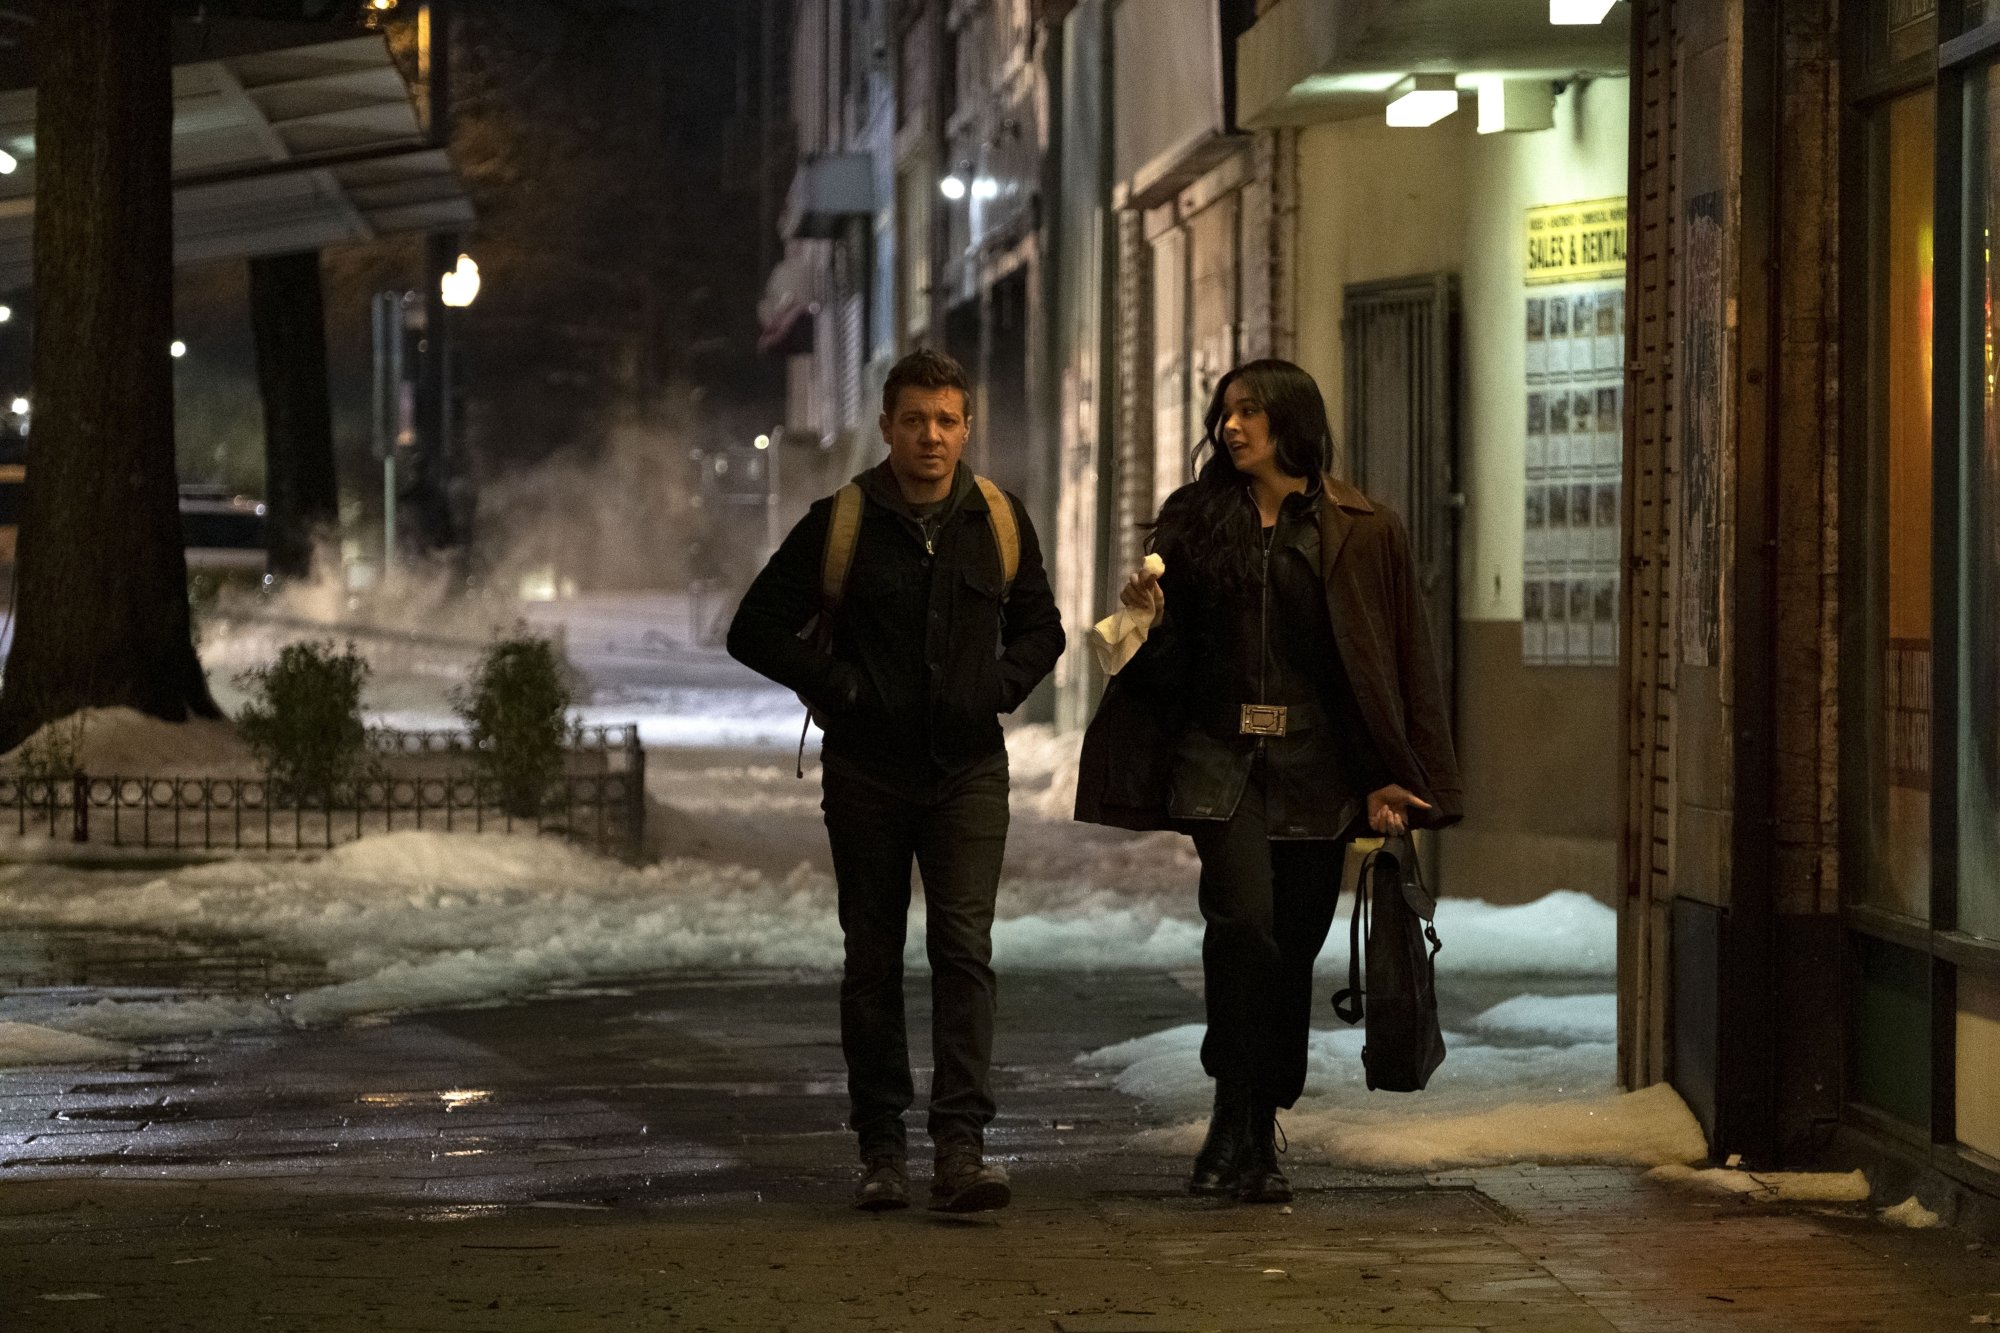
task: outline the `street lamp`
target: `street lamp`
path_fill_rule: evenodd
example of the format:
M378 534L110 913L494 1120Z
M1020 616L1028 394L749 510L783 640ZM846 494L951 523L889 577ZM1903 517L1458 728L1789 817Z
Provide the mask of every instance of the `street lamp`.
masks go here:
M11 307L4 305L0 305L0 323L6 323L11 319L12 313Z
M28 414L31 407L30 400L24 396L16 396L11 400L10 410L13 414L19 416Z
M11 174L17 170L19 164L17 158L12 154L4 150L0 150L0 175Z
M941 192L946 199L956 202L965 198L968 190L966 181L957 173L946 175L940 182L939 187Z
M184 357L187 351L187 345L183 340L175 339L170 344L169 350L171 358L178 359Z
M478 265L468 254L460 253L455 268L440 277L441 299L446 306L457 308L469 307L479 293L481 282Z

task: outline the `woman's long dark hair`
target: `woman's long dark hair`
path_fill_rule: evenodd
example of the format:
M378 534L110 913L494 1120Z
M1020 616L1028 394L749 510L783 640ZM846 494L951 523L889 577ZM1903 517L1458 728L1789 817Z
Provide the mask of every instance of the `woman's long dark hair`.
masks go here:
M1221 437L1227 388L1239 380L1267 414L1277 466L1286 475L1307 478L1314 487L1332 463L1332 434L1323 398L1313 377L1295 364L1277 359L1260 359L1230 370L1217 384L1205 414L1203 435L1193 452L1196 480L1173 494L1163 506L1148 540L1148 549L1161 551L1193 566L1203 581L1218 590L1245 588L1257 578L1257 520L1255 507L1244 499L1249 476L1236 468Z

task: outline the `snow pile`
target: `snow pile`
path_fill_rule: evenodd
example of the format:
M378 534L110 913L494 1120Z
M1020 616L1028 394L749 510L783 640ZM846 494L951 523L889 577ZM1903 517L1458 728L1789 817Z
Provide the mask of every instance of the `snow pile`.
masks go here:
M1361 1061L1361 1029L1319 1029L1309 1035L1306 1094L1281 1120L1292 1151L1300 1160L1376 1169L1435 1170L1524 1161L1598 1162L1652 1166L1700 1159L1708 1151L1698 1124L1676 1094L1665 1084L1620 1096L1615 1089L1615 1045L1591 1040L1568 1045L1494 1046L1460 1034L1446 1034L1450 1054L1422 1094L1367 1091ZM1192 1023L1079 1056L1084 1067L1113 1070L1115 1086L1175 1117L1198 1117L1138 1136L1138 1147L1178 1155L1193 1154L1201 1142L1212 1084L1199 1065L1202 1025Z
M1869 1198L1870 1188L1864 1173L1859 1170L1844 1173L1774 1172L1754 1172L1725 1168L1699 1169L1679 1164L1668 1164L1650 1171L1647 1178L1668 1184L1686 1186L1717 1193L1747 1196L1776 1201L1843 1203L1862 1202Z
M127 1047L90 1037L19 1022L0 1021L0 1068L27 1065L87 1063L123 1059L132 1053Z
M292 1021L323 1023L362 1013L485 1001L589 981L718 969L838 970L842 951L832 879L803 865L783 875L685 857L633 869L553 839L411 831L368 838L306 863L219 862L155 876L101 872L84 878L50 865L0 866L0 925L106 928L245 941L274 955L319 961L335 980L272 1008L254 1000L117 1001L40 1020L50 1026L118 1040ZM1202 928L1189 893L1165 893L1143 883L1134 893L1084 878L1003 882L993 934L995 966L1004 971L1199 967ZM1610 964L1612 912L1580 894L1558 894L1515 909L1467 901L1441 904L1438 923L1452 945L1441 959L1447 971L1561 974ZM913 972L924 968L921 895L913 907L907 957ZM1517 1045L1493 1060L1529 1064L1548 1075L1547 1059ZM1553 1000L1548 1023L1583 1024L1568 1000ZM1321 968L1344 969L1345 935L1337 931ZM1495 1028L1526 1019L1488 1016Z
M259 776L263 768L227 720L195 718L179 723L167 722L125 707L82 710L81 768L88 774L107 776ZM64 732L74 725L75 716L42 727L24 745L48 746L52 732ZM9 752L8 761L19 755L18 750Z
M1899 1204L1879 1210L1879 1215L1883 1221L1893 1225L1914 1229L1926 1229L1940 1226L1942 1218L1937 1213L1925 1207L1916 1196L1912 1195Z
M1073 817L1082 737L1079 733L1061 732L1047 724L1027 724L1009 728L1006 734L1010 775L1016 807L1045 819L1068 820Z
M678 686L616 691L614 698L585 705L571 711L586 726L637 725L646 746L759 748L783 751L797 747L806 712L796 695L777 686L748 685L744 686ZM370 709L366 715L369 724L407 730L443 729L463 726L462 720L441 706ZM816 754L820 735L815 729L807 741L807 761Z
M1489 1036L1574 1042L1616 1042L1616 997L1615 993L1554 996L1527 994L1514 997L1492 1007L1469 1022L1470 1030Z

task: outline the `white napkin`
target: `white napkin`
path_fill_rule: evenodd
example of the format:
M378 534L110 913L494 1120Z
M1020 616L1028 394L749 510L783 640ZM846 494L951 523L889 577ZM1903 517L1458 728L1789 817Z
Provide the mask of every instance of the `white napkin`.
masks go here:
M1152 625L1152 614L1148 611L1136 610L1121 604L1119 610L1096 623L1087 637L1099 666L1107 676L1117 674L1131 659L1145 642ZM1165 572L1164 560L1156 553L1146 555L1142 568L1158 577Z

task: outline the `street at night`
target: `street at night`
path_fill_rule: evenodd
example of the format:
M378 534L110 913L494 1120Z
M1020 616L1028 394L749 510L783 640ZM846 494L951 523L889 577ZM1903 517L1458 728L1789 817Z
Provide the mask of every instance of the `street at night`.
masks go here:
M2000 177L2000 12L1977 0L0 0L0 1330L849 1330L1937 1333L2000 1318L2000 287L1989 242Z

